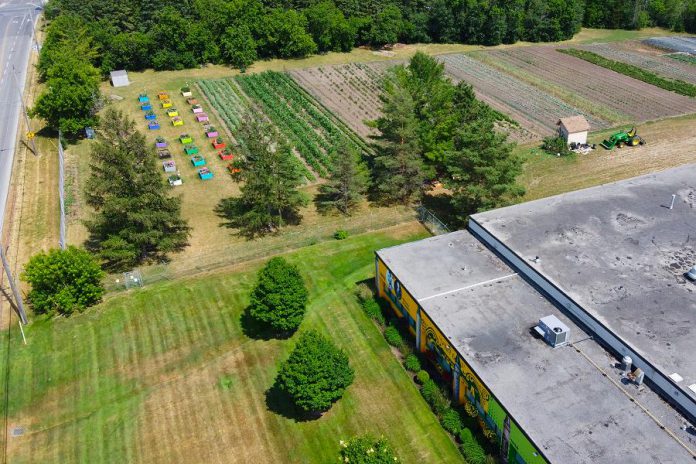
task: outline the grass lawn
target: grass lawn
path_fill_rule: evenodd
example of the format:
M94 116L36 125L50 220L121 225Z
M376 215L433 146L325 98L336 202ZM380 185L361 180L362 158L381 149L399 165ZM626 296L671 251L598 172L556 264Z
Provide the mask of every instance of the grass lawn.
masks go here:
M265 391L272 385L279 362L287 356L296 338L282 341L253 339L245 335L240 318L260 263L228 271L157 284L129 293L116 294L88 312L68 319L34 322L28 329L29 346L23 347L13 332L9 406L10 427L27 427L24 436L9 438L9 462L18 463L250 463L326 463L336 461L339 440L366 431L390 439L405 463L462 463L459 452L440 426L373 323L362 313L352 294L356 283L374 276L373 250L426 236L422 227L411 225L315 245L286 256L290 261L299 265L311 291L310 308L301 329L318 328L347 350L357 378L344 397L319 420L300 422L269 410ZM7 343L7 332L2 333L2 343Z
M598 145L601 141L619 130L616 128L590 134L589 143L596 143L598 148L589 154L560 158L545 153L537 147L541 144L520 146L517 150L526 161L523 174L518 180L526 189L526 195L522 200L527 201L616 181L650 173L689 163L696 163L696 153L693 149L696 143L696 134L693 129L696 122L696 114L641 124L637 126L638 133L647 141L646 145L638 147L628 147L607 151ZM631 129L628 125L619 129Z

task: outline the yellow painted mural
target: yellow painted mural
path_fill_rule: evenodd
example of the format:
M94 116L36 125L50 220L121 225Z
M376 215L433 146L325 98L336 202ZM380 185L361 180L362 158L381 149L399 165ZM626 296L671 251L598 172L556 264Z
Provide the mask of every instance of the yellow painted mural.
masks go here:
M379 278L378 287L379 295L388 299L400 317L408 315L414 323L417 317L418 305L416 301L411 296L402 286L400 281L390 272L381 260L377 260L378 274Z

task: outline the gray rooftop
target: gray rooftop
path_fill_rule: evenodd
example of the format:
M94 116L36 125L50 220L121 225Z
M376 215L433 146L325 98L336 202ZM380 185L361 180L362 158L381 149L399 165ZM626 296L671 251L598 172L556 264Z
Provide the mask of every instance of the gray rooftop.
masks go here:
M686 280L683 275L696 263L696 165L687 165L675 169L475 215L473 219L524 259L539 256L541 261L533 266L611 330L629 343L642 355L666 375L677 373L684 379L680 384L683 388L696 382L696 358L689 354L696 352L696 340L693 325L696 320L696 285ZM677 194L674 209L669 209L673 194Z
M614 366L615 360L554 306L465 230L382 250L377 253L468 362L500 402L552 462L565 464L606 462L659 463L682 463L691 461L692 456L638 406L643 405L686 443L690 443L691 437L679 428L684 420L648 388L621 384L620 372ZM554 315L570 328L572 345L553 349L529 331L543 316ZM626 394L633 396L638 401L632 402Z

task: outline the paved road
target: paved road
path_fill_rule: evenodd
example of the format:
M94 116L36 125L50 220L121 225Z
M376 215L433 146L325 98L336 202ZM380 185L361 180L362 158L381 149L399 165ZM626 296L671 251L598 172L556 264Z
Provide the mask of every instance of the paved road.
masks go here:
M19 93L19 89L24 89L27 69L32 46L33 29L31 22L36 20L40 11L36 9L41 0L30 3L26 0L0 0L0 232L3 227L14 154L18 124L22 116ZM16 71L13 77L13 65Z

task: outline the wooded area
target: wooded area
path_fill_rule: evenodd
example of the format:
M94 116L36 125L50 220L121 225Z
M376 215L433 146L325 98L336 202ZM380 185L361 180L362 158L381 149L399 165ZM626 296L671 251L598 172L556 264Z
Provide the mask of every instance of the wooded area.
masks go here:
M638 28L652 25L696 32L696 0L437 0L433 2L397 0L387 2L347 0L197 0L190 2L156 0L145 2L130 0L115 2L107 0L51 0L45 13L49 19L62 15L74 15L83 23L96 48L101 51L92 61L104 74L114 69L181 69L207 63L226 63L243 69L259 58L290 58L330 51L346 51L358 45L380 46L393 43L457 42L490 45L528 41L557 41L571 38L582 25L601 28Z

